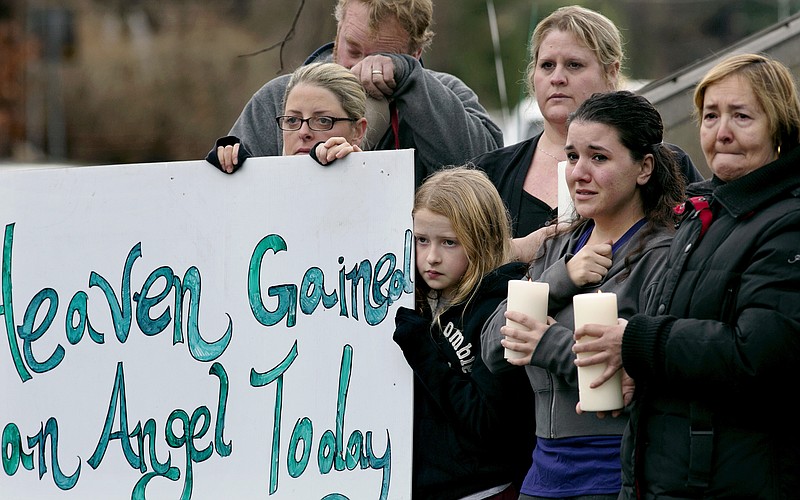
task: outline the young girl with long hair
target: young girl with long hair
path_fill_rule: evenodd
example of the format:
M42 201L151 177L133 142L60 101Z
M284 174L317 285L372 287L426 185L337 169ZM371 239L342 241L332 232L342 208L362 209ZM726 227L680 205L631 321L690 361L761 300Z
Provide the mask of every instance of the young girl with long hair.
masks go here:
M415 375L413 481L413 499L516 499L519 485L529 462L534 439L532 426L524 427L516 424L533 421L533 397L525 374L521 369L498 377L490 373L481 359L480 334L483 323L506 296L508 280L522 278L527 265L511 262L510 226L507 212L496 189L483 172L469 167L452 167L433 174L417 189L413 210L416 262L416 310L401 308L397 311L394 337Z

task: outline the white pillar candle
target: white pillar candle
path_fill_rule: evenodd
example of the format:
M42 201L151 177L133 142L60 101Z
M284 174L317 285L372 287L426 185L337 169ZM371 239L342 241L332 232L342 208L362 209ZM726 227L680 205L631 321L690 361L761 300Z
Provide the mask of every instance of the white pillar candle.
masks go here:
M578 368L578 376L580 403L582 411L606 411L619 409L624 406L623 401L621 379L622 371L618 371L613 377L597 388L590 388L590 383L599 377L605 371L607 363ZM588 293L573 296L575 330L586 324L595 324L612 326L617 324L617 314L618 316L616 293ZM588 356L594 353L582 353L577 355L580 358ZM583 337L579 342L593 339L591 337Z
M566 170L567 162L563 161L558 163L557 167L558 171L558 190L557 201L558 221L562 223L568 221L572 216L574 208L574 204L571 196L566 178Z
M512 311L521 312L541 322L547 322L547 314L549 290L549 283L537 282L525 280L513 280L508 282L508 291L507 310ZM518 359L524 357L524 354L516 351L505 349L505 359ZM505 325L525 331L530 331L525 326L507 319Z

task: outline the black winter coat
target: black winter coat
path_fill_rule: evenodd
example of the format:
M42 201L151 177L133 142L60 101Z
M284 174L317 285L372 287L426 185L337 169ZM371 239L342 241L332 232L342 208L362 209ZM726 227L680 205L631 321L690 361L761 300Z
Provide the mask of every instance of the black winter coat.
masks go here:
M679 498L726 498L769 499L800 497L800 441L796 413L789 409L798 394L800 355L800 147L773 162L727 184L715 179L690 186L689 196L699 195L686 204L684 218L672 242L666 273L647 308L648 315L635 315L627 325L622 344L623 365L637 385L630 423L623 440L623 491L620 498L674 499Z
M415 374L414 397L413 498L442 500L462 498L466 495L511 482L519 486L530 464L535 438L534 398L525 372L521 368L499 376L489 372L481 357L480 333L484 322L506 296L508 281L523 278L527 267L525 263L512 263L501 267L485 276L477 292L467 306L455 305L443 313L438 324L407 308L398 308L394 338Z

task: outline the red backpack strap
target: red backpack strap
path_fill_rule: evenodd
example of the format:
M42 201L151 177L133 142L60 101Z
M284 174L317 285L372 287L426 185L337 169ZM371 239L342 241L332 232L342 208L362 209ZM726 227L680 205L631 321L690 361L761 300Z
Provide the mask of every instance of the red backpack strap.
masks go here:
M390 117L391 125L393 132L395 140L395 148L396 150L400 149L399 128L399 118L397 110L395 101L391 101L389 106L390 110Z
M713 214L709 206L709 200L703 196L698 197L693 197L689 199L698 213L698 216L701 221L701 230L700 237L703 236L712 222Z
M700 237L701 239L711 224L713 218L713 214L710 208L710 202L708 198L704 196L695 196L697 197L692 197L686 202L674 208L675 214L682 215L685 213L687 203L691 204L701 222L701 230Z

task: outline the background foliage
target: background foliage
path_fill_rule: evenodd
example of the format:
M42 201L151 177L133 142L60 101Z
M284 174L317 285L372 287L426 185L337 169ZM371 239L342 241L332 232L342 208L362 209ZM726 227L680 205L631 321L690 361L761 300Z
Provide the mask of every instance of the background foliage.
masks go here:
M265 82L300 65L308 53L335 36L332 0L61 0L2 0L0 7L0 160L44 160L94 164L202 159L217 137L225 135L248 99ZM625 74L635 79L658 79L774 23L800 9L800 0L587 0L579 3L604 13L620 27L626 44ZM422 56L426 67L458 75L477 92L485 106L499 114L501 102L487 11L487 0L435 1L435 36L432 49ZM557 7L577 2L522 0L494 0L508 106L513 106L524 97L524 72L528 63L527 44L533 25ZM280 50L261 51L285 38L302 3L294 34Z

